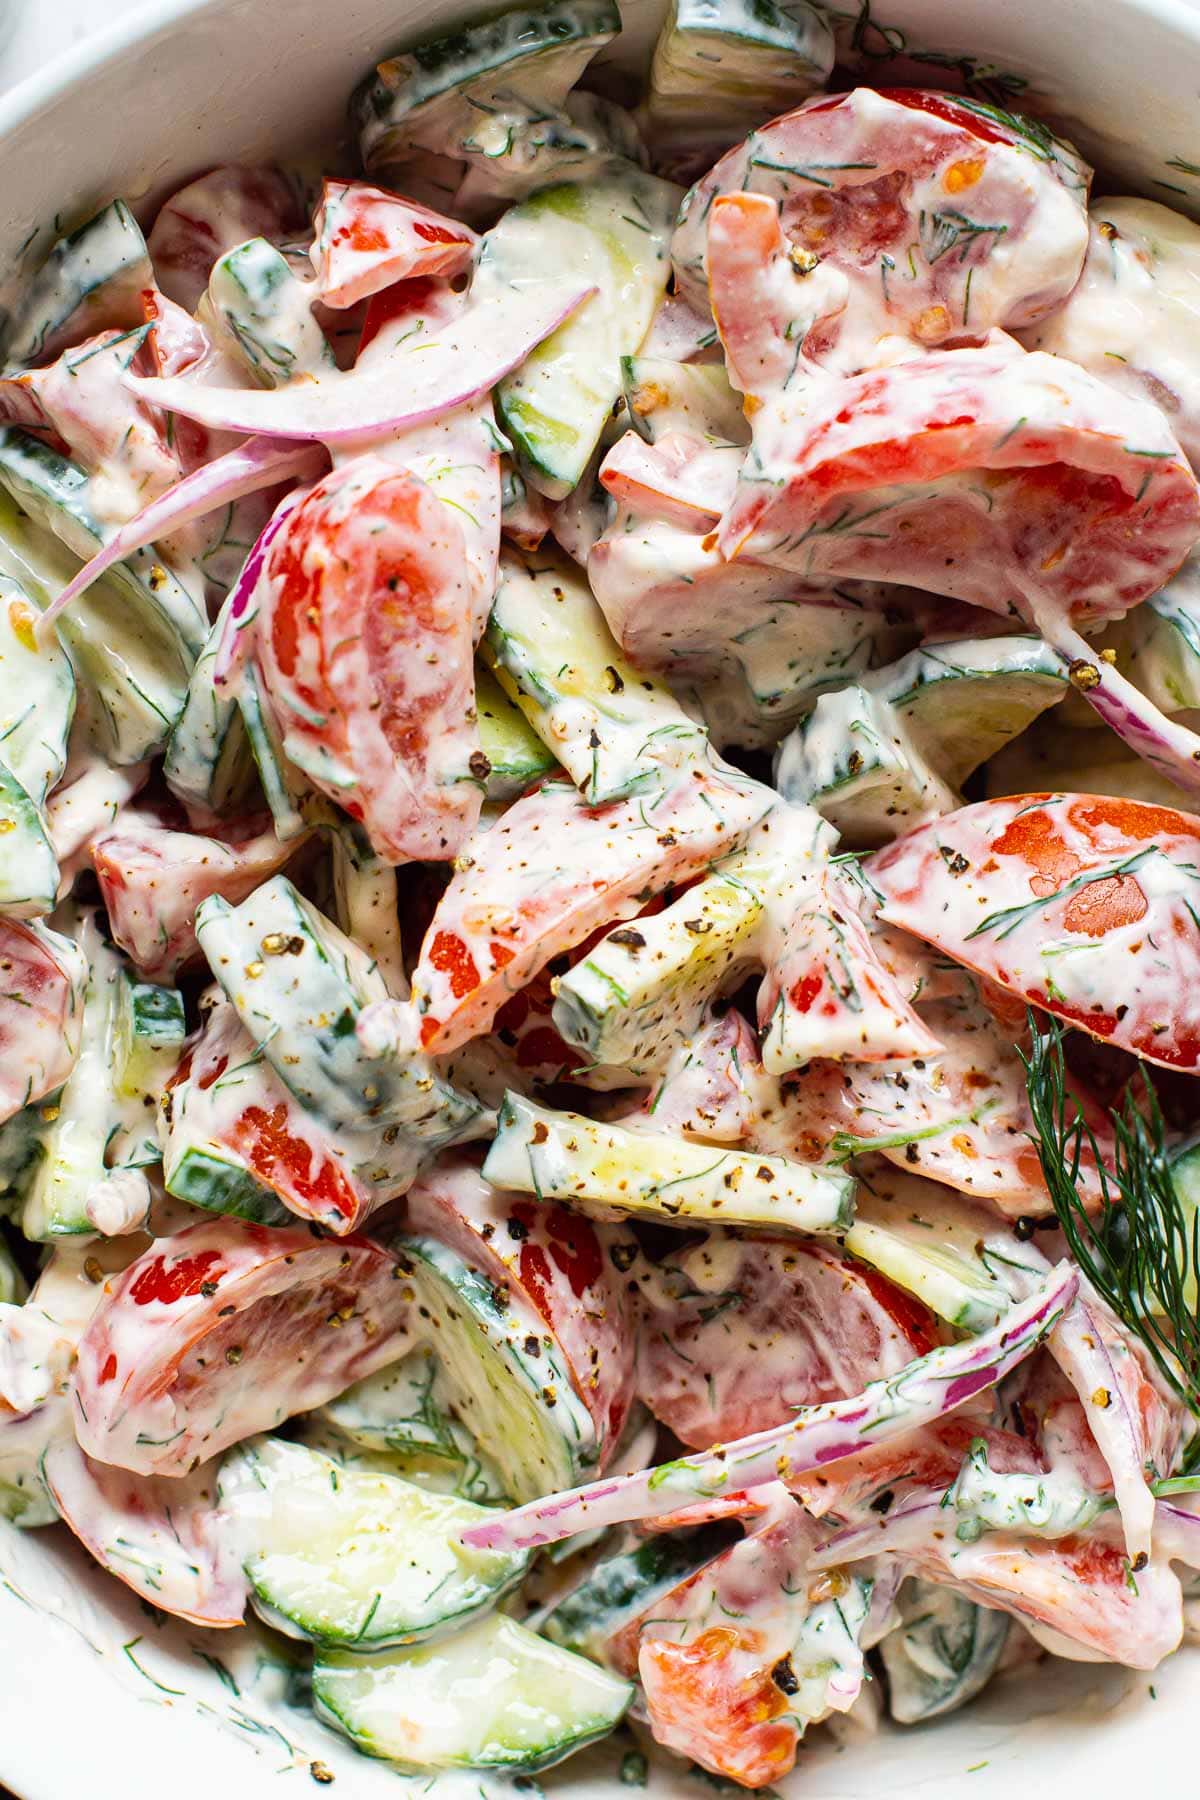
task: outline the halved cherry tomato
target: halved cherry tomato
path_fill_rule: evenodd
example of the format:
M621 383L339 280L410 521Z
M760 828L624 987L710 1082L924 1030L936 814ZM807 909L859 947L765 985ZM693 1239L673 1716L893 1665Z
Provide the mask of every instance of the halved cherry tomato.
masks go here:
M314 222L315 240L310 250L322 302L335 309L346 309L399 281L417 277L454 277L469 267L479 239L469 228L396 193L361 182L325 179Z
M1200 1061L1200 819L1165 807L1098 795L1023 795L972 805L920 827L873 856L865 867L882 896L881 918L910 931L1035 1006L1155 1063L1193 1071Z
M288 863L305 840L282 841L253 821L229 829L223 838L170 829L152 815L131 809L118 815L112 829L93 840L91 852L114 938L148 980L168 978L198 954L194 928L195 912L201 901L217 893L235 905Z
M393 864L413 859L451 860L478 819L483 791L474 707L472 601L464 573L464 540L454 514L416 474L374 455L354 459L323 479L294 509L268 550L257 590L261 607L256 640L262 675L289 754L323 791L363 824L380 858Z
M73 1390L76 1433L82 1449L97 1460L142 1474L183 1475L253 1432L272 1429L296 1412L314 1408L406 1352L407 1301L394 1257L364 1238L320 1239L306 1229L273 1229L222 1216L201 1222L154 1244L111 1284L80 1340Z
M507 997L524 986L547 963L600 926L636 915L654 892L699 872L718 852L744 835L762 814L765 791L748 783L744 787L710 769L696 768L654 802L652 812L637 798L590 809L571 785L554 780L519 799L492 828L476 837L439 903L413 974L413 999L421 1015L421 1040L427 1049L447 1051L488 1029Z
M733 1237L714 1232L702 1243L667 1256L659 1265L638 1264L641 1315L637 1375L639 1397L687 1446L706 1448L789 1420L797 1408L855 1395L871 1380L893 1374L941 1341L941 1330L928 1310L882 1277L830 1249L802 1240Z
M628 1291L629 1274L639 1255L636 1239L617 1225L596 1224L568 1209L497 1189L484 1182L474 1161L460 1157L444 1160L417 1180L406 1198L410 1228L442 1240L490 1278L499 1291L512 1291L546 1322L570 1371L577 1391L594 1422L604 1462L611 1456L633 1399L636 1334Z
M1002 341L980 348L953 349L837 382L825 379L807 391L802 412L790 406L786 393L753 415L754 443L737 493L718 530L721 553L775 563L812 580L842 575L900 581L1007 615L1030 617L1031 594L1079 618L1120 615L1162 585L1200 536L1200 490L1162 414L1152 403L1114 392L1073 364Z

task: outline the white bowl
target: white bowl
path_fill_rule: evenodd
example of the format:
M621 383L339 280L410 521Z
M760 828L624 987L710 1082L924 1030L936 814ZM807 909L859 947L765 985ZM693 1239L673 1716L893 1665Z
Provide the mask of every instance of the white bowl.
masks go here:
M261 1666L251 1632L207 1634L160 1622L56 1531L21 1533L0 1521L0 1776L25 1800L212 1800L212 1795L314 1794L313 1761L335 1773L337 1800L366 1800L397 1792L397 1773L358 1755L287 1699L284 1673ZM55 219L73 223L117 193L143 207L182 179L218 161L261 156L338 133L349 90L376 56L440 22L453 24L496 5L487 0L157 0L0 103L0 158L6 203L0 222L0 266L8 286L48 247ZM1200 215L1200 12L1175 0L875 0L875 21L860 0L843 0L845 42L869 81L948 84L948 60L1062 122L1104 171L1102 192L1133 189ZM1195 1780L1190 1686L1200 1670L1200 1653L1186 1651L1153 1676L1081 1664L1047 1663L995 1684L978 1704L936 1725L839 1745L821 1731L804 1748L789 1790L800 1800L886 1796L1021 1800L1125 1800L1137 1782ZM550 1775L545 1785L574 1800L613 1795L619 1751L604 1747ZM663 0L626 0L621 60L641 61L661 15ZM666 1759L652 1777L652 1794L711 1796L712 1788ZM473 1796L505 1788L470 1776L439 1783L439 1794Z

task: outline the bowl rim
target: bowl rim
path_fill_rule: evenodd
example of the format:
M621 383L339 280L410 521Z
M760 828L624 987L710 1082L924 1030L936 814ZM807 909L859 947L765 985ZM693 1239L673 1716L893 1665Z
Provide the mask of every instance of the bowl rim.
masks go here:
M150 42L189 17L199 18L221 0L144 0L132 12L91 32L77 44L54 57L45 68L26 77L0 96L0 145L9 133L35 118L42 109L63 97L85 76L107 68L136 46ZM1114 0L1122 13L1153 19L1200 48L1200 0ZM497 11L496 0L480 0L481 11ZM515 0L503 0L499 10L503 10Z

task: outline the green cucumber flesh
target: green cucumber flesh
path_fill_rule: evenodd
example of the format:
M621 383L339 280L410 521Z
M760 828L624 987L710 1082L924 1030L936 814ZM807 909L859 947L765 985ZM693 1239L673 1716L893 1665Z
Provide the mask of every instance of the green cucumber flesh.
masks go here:
M449 1249L429 1238L402 1238L396 1248L413 1290L414 1306L438 1358L446 1405L469 1431L483 1456L494 1465L506 1489L518 1503L574 1485L598 1459L595 1425L574 1388L568 1368L540 1319L510 1296L505 1306L492 1284Z
M313 1699L318 1716L348 1736L360 1749L417 1772L459 1767L536 1771L548 1767L612 1730L632 1699L632 1685L547 1641L501 1613L478 1622L447 1641L381 1656L318 1653L313 1670Z
M488 1510L453 1495L436 1494L394 1476L349 1468L307 1446L268 1436L246 1442L224 1459L219 1478L220 1503L236 1518L239 1544L257 1608L269 1623L323 1647L367 1652L426 1641L455 1632L489 1608L522 1577L528 1560L527 1554L467 1550L458 1535L488 1517Z
M154 284L154 275L144 237L126 203L119 198L55 243L41 268L22 288L20 301L4 322L4 357L11 366L26 366L49 358L59 350L107 328L132 326L143 322L142 293Z
M678 189L629 165L582 185L567 184L545 189L512 207L486 237L473 291L479 296L546 278L548 268L567 269L597 289L496 391L497 422L512 442L524 477L550 499L563 500L580 482L621 391L621 358L637 351L667 285L670 240L679 198Z

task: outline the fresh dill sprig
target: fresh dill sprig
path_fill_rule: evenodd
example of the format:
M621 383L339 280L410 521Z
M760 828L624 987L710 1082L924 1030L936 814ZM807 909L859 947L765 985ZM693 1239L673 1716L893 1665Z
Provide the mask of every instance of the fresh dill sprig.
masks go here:
M1047 1024L1031 1012L1032 1049L1026 1061L1030 1107L1042 1170L1057 1219L1073 1257L1096 1290L1143 1345L1163 1378L1193 1413L1200 1414L1200 1305L1194 1296L1193 1279L1200 1266L1200 1211L1189 1221L1174 1184L1166 1142L1166 1129L1155 1089L1144 1064L1139 1072L1146 1103L1140 1110L1129 1087L1120 1108L1109 1111L1115 1141L1112 1167L1106 1170L1095 1135L1067 1087L1062 1028L1053 1020ZM1077 1184L1085 1152L1090 1152L1100 1183L1102 1203L1094 1217L1087 1212Z

